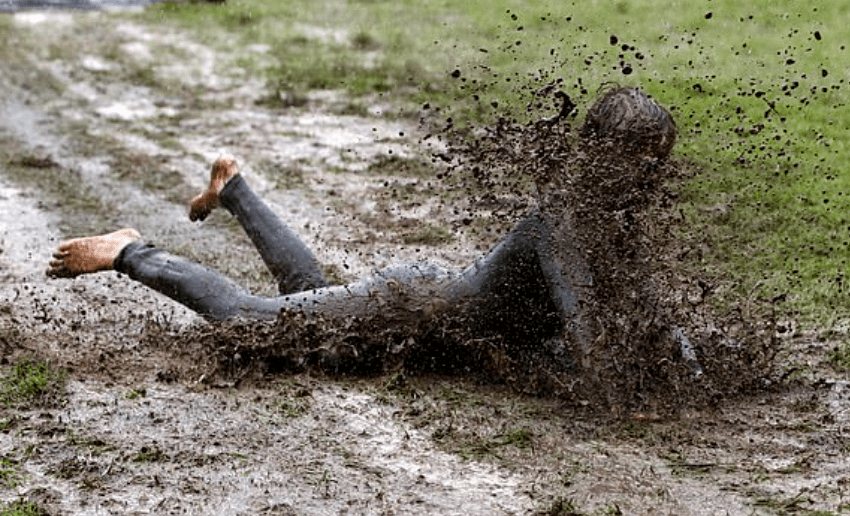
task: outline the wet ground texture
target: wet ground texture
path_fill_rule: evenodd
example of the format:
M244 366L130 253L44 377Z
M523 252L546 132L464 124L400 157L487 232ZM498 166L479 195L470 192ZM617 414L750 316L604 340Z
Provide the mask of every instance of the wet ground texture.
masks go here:
M434 151L419 142L416 124L368 116L338 115L339 94L314 91L300 108L274 109L256 101L268 95L264 83L238 66L237 55L210 49L167 25L147 25L121 13L48 11L20 13L0 19L5 56L0 66L0 300L0 346L4 375L35 362L66 373L39 397L5 405L0 416L0 502L30 501L49 514L731 514L839 514L850 509L850 384L823 360L832 343L788 330L765 336L763 325L742 330L780 348L778 373L742 375L741 359L758 368L775 363L734 351L705 353L709 390L665 369L666 396L649 396L642 405L529 395L508 378L487 382L479 374L414 374L400 367L374 376L342 377L271 361L261 353L264 328L231 335L205 323L184 308L114 273L49 282L42 274L50 254L61 238L134 226L159 246L214 266L255 291L270 294L275 288L249 244L227 217L216 214L201 225L188 223L186 202L204 186L209 164L222 152L238 157L245 177L302 236L337 281L347 281L396 261L430 260L448 267L463 267L488 248L509 224L505 222L489 231L470 231L466 206L445 207L438 188L416 173L381 168L390 153L404 165ZM675 316L677 288L693 298L696 287L668 272L653 271L657 296ZM707 314L690 313L690 327L707 329L714 320ZM720 389L724 375L741 379L733 389ZM245 49L264 60L267 48ZM528 200L500 199L526 209ZM487 151L471 154L486 163ZM626 375L625 387L640 380Z

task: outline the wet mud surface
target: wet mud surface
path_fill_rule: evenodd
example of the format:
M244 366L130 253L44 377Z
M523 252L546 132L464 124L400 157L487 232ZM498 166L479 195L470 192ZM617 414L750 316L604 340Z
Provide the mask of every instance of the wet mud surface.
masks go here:
M465 231L468 206L445 207L438 189L418 174L375 171L390 155L410 162L434 150L421 148L415 125L401 121L334 114L335 93L313 92L306 107L278 111L261 105L265 85L235 64L237 56L215 51L166 26L148 26L114 13L18 13L2 31L11 55L0 66L0 350L4 367L23 357L44 359L68 372L67 395L51 403L8 407L0 416L0 459L5 475L0 483L0 501L32 500L50 514L784 514L842 513L850 508L850 384L824 361L832 343L789 331L771 341L779 348L777 375L758 377L758 389L693 400L701 387L685 385L664 400L681 398L681 409L601 410L597 406L519 393L515 385L484 382L474 375L412 375L398 369L367 377L339 377L312 370L245 367L245 357L210 336L218 331L184 308L114 273L50 282L43 274L50 252L62 238L132 226L159 246L214 266L255 291L271 294L275 287L249 243L221 213L200 225L188 222L186 202L205 185L209 164L221 153L236 155L246 179L299 233L338 282L350 280L397 261L429 260L453 269L471 263L510 226L505 221L485 231ZM409 221L423 219L443 233L431 241ZM718 371L725 363L709 360L704 366ZM264 48L247 49L263 59Z

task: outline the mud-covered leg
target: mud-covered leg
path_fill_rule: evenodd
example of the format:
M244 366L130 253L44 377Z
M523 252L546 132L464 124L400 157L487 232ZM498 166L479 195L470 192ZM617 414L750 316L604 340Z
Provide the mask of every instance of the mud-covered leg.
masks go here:
M507 236L486 255L461 273L457 286L462 297L469 300L467 311L468 327L474 334L493 335L510 345L509 354L530 359L535 356L547 358L543 361L564 372L571 367L572 359L560 344L564 336L564 322L570 317L562 316L562 306L554 302L541 263L538 250L538 243L545 231L539 214L532 214L518 223Z
M275 300L252 295L229 279L217 272L201 265L138 242L134 242L126 246L115 261L115 270L126 274L131 278L171 298L207 318L218 320L224 320L240 316L252 319L275 319L280 311L280 303Z
M593 325L586 310L593 296L593 278L589 266L575 241L570 219L564 214L556 220L548 214L540 213L532 216L537 230L534 238L527 243L534 246L550 296L558 311L564 330L564 336L568 337L576 351L582 355L589 352L594 339Z
M189 216L191 220L204 220L216 207L223 206L237 218L257 249L266 265L278 282L280 294L288 294L323 287L327 285L314 255L298 236L254 193L240 175L235 161L229 158L217 158L213 165L208 188L192 200Z
M221 205L230 211L239 221L254 244L268 268L277 280L280 294L288 294L323 287L327 285L314 254L294 232L282 222L279 218L253 191L241 177L236 177L222 190L220 198Z

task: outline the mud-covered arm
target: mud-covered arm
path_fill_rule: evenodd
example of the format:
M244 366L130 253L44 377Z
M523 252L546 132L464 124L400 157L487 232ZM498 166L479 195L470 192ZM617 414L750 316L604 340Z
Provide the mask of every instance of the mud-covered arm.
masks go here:
M586 312L593 285L593 279L589 268L575 242L569 225L570 221L565 217L556 221L543 214L538 214L539 226L536 248L539 264L553 304L558 309L565 337L573 342L582 353L587 352L591 346L593 337Z
M588 311L593 295L593 278L590 267L574 237L571 221L567 215L557 218L540 214L539 219L539 228L536 248L541 268L553 302L560 312L565 337L575 340L582 354L589 352L595 335ZM670 329L670 337L678 346L680 357L696 376L702 375L704 371L698 359L695 348L681 327L673 325Z

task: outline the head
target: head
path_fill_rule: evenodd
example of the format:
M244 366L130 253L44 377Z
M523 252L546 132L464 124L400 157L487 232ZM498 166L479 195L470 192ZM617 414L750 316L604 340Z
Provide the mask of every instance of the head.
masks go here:
M640 90L636 88L624 88L618 87L608 91L590 108L580 132L580 144L583 151L590 152L596 149L614 157L640 160L647 158L663 160L669 156L675 142L676 134L676 126L669 112Z

